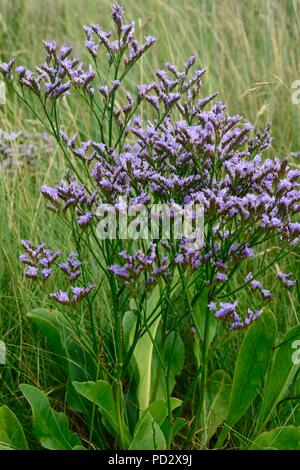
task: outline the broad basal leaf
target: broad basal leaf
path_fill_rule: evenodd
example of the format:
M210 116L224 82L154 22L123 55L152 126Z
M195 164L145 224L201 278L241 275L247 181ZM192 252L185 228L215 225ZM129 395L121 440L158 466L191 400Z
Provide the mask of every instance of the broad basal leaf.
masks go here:
M86 382L82 383L78 382L72 382L76 391L94 404L98 406L99 408L107 428L114 436L119 437L119 426L116 405L111 385L107 381L99 380L95 382ZM123 431L126 443L129 444L131 438L128 430L122 421Z
M25 384L21 384L20 387L21 391L29 403L32 409L33 419L33 431L36 438L40 441L41 445L47 449L54 450L71 450L77 446L81 446L81 442L77 434L69 430L68 420L65 414L61 412L57 412L51 408L47 396L37 388L33 386Z
M227 415L230 396L232 379L224 370L217 370L208 378L207 385L207 409L208 409L206 417L206 441L207 443L215 433L219 425L223 422Z
M150 402L151 386L151 374L152 368L154 343L160 320L159 309L157 309L159 298L159 286L157 285L151 293L150 297L147 300L145 317L142 312L140 320L142 326L143 333L136 342L133 353L133 358L135 365L134 369L135 371L136 381L138 382L137 393L139 408L141 412L147 408ZM134 322L132 314L128 313L123 321L125 341L128 343L126 347L130 348L134 344L136 324L137 318Z
M299 369L300 365L297 361L293 361L293 354L294 352L293 345L295 341L300 339L300 326L298 325L289 330L280 345L276 348L272 365L271 370L268 376L263 396L262 405L258 419L257 428L262 430L265 425L272 416L276 408L276 406L284 397L290 384L294 381L295 376Z
M168 403L164 400L160 399L151 403L148 408L143 412L145 413L150 412L153 417L158 424L162 425L168 415ZM181 405L182 401L174 397L170 397L170 405L171 411L172 411L177 408Z
M160 427L155 420L149 411L145 411L147 412L143 413L136 427L134 434L133 439L130 445L129 450L164 450L166 447L166 443L164 435Z
M0 408L0 445L2 449L11 449L22 450L27 449L27 445L23 430L21 425L14 413L5 405Z
M258 436L250 447L250 450L300 450L300 427L286 426L288 427L276 428L268 432L264 432Z
M269 366L272 354L272 350L276 334L276 322L272 312L266 312L249 327L239 351L235 368L227 418L226 422L229 426L233 426L244 414L247 410L256 396L261 383Z
M70 407L77 411L85 412L85 405L78 395L74 393L72 382L75 380L84 382L95 375L96 368L93 359L90 354L79 340L76 335L72 330L65 317L58 311L42 308L38 308L30 311L27 316L44 335L48 345L55 358L56 363L61 365L66 375L67 395L67 400Z
M180 375L181 372L184 365L185 351L184 344L179 334L174 331L168 334L165 340L164 351L161 350L161 333L159 330L156 337L156 348L160 351L160 355L163 360L164 367L166 374L162 373L162 369L158 357L157 352L153 350L153 356L151 376L151 401L162 399L167 402L168 397L168 393L171 395L176 383L176 376ZM168 386L167 388L166 377L168 380Z

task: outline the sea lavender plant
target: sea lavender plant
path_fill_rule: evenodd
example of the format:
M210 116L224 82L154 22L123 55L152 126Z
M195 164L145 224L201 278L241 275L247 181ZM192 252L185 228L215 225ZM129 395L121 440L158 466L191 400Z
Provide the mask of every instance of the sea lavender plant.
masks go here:
M163 398L167 404L169 427L165 434L167 446L171 447L174 430L171 400L170 364L179 344L178 331L184 331L183 324L193 328L197 348L195 378L186 397L193 391L199 394L199 409L190 427L189 439L206 426L208 364L211 344L218 329L243 330L264 315L266 302L273 294L260 280L263 273L287 255L299 242L300 226L296 219L300 209L299 171L289 168L288 160L264 156L271 146L270 125L258 133L240 116L230 116L225 105L219 102L213 103L216 93L203 98L200 94L205 68L196 68L196 56L189 57L181 69L170 63L155 72L148 82L126 89L126 79L137 62L155 42L155 37L147 36L142 44L136 39L134 22L124 23L124 8L116 4L112 9L113 31L105 32L97 23L84 26L86 38L85 46L91 57L91 64L85 64L77 57L73 57L71 47L57 45L55 41L44 41L45 61L32 71L22 66L15 67L14 58L0 66L0 70L7 85L44 125L47 131L56 139L69 168L61 182L53 186L46 182L40 189L49 207L65 224L66 229L73 233L76 250L65 263L55 264L60 252L47 250L44 243L35 246L27 241L22 241L25 252L19 259L28 266L25 275L32 280L45 282L55 268L65 274L68 287L49 293L49 301L62 309L66 306L74 310L78 301L86 298L90 317L86 330L92 330L94 358L98 358L100 351L94 302L104 278L109 291L113 326L110 341L114 344L102 376L106 378L113 376L116 381L113 385L118 417L116 428L118 444L122 449L128 447L126 412L128 389L124 385L125 378L131 373L133 357L138 364L144 346L144 378L139 374L137 407L144 412L152 401ZM169 240L159 237L148 242L143 239L99 238L100 212L109 205L119 215L126 209L139 225L139 217L134 217L140 207L147 208L159 202L170 208L175 205L183 210L188 205L202 205L204 212L203 244L193 248L186 236ZM96 136L85 140L62 124L64 101L79 99L88 109L95 122ZM256 293L257 306L250 305L244 310L238 299L246 287ZM264 256L259 264L253 261L269 242L276 241L279 247L271 258ZM75 286L87 258L97 267L97 273L89 279L88 270L84 270L83 285ZM281 281L287 288L296 284L290 274L278 274ZM174 339L167 365L166 353L169 337ZM139 114L142 102L148 111L147 120ZM152 361L156 358L158 371L154 381ZM259 267L245 277L245 266ZM188 399L180 407L181 414L185 409Z

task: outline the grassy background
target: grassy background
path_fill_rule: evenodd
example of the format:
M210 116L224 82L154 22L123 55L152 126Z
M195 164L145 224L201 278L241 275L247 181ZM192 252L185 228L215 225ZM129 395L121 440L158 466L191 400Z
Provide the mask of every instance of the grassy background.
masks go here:
M231 112L242 114L256 124L261 125L272 120L276 149L284 152L300 149L300 136L296 125L300 116L298 106L291 106L291 83L299 78L300 3L296 0L188 0L184 2L177 0L126 0L122 2L126 9L128 19L134 18L140 35L153 34L159 38L159 44L145 57L141 74L142 79L152 74L153 66L161 65L167 60L171 60L178 64L182 63L188 55L196 54L201 64L208 68L205 90L219 91L221 100L229 103ZM96 21L105 27L110 28L110 8L113 2L102 0L5 0L0 0L0 55L4 57L15 55L23 62L32 66L42 59L41 41L46 38L70 42L80 52L85 37L81 25Z
M300 2L293 0L188 0L123 0L127 18L135 20L140 36L152 34L159 38L159 42L145 57L139 71L139 81L151 82L154 67L162 66L168 59L180 66L190 54L196 54L201 64L209 68L202 93L218 91L220 100L229 103L230 114L240 114L260 128L273 121L273 153L283 156L300 150L300 107L291 103L291 83L300 78L299 55L300 33ZM0 337L6 341L8 349L8 365L0 367L0 404L4 402L14 409L20 407L25 417L18 387L19 382L31 382L46 389L59 382L50 358L45 355L37 340L32 340L32 329L25 316L27 310L43 303L42 295L26 282L18 265L21 238L46 239L54 249L64 244L67 252L69 241L54 218L50 216L39 194L39 188L46 180L48 184L60 180L63 170L63 163L55 149L51 158L39 153L33 168L17 168L15 172L0 171L0 212L1 216L0 235ZM82 25L92 21L110 29L110 9L113 2L102 0L0 0L0 59L4 60L13 55L17 56L19 62L32 67L43 59L42 39L52 39L73 44L79 54L84 55L84 36ZM282 333L291 324L299 323L299 294L297 290L286 293L276 286L272 308L280 323ZM15 100L9 100L6 106L0 106L0 128L7 130L41 130L39 125ZM237 349L232 343L228 352L229 356L219 358L219 367L233 365ZM288 270L292 270L299 277L299 253L295 253L286 261ZM266 288L273 288L275 276L274 271L269 271L265 278ZM248 308L254 302L250 293L243 300ZM69 117L75 120L80 109L74 109ZM82 116L82 120L88 123L88 117Z

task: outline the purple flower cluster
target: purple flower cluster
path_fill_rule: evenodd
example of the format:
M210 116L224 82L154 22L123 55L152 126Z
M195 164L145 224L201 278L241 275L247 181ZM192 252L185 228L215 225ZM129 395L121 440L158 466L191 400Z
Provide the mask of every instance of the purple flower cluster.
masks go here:
M234 330L246 327L250 325L254 321L259 318L262 312L257 310L253 312L249 307L246 318L243 321L240 316L236 311L238 304L237 300L232 303L221 302L218 309L215 302L210 302L208 306L209 310L215 312L215 317L219 319L221 318L227 321L231 321L230 329Z
M296 285L296 281L291 279L290 280L290 276L292 276L292 273L288 273L286 274L282 273L278 273L278 277L286 287L292 287Z
M169 207L176 206L183 210L188 206L202 205L204 218L204 242L195 248L187 236L172 240L168 247L156 239L146 251L136 244L132 254L126 251L114 252L115 258L106 269L128 285L136 278L152 284L158 276L171 277L178 268L185 277L199 275L211 299L218 301L218 294L222 291L222 298L228 294L227 287L243 261L251 262L259 246L275 238L287 251L300 242L300 224L298 220L300 209L300 171L289 167L288 158L271 158L266 154L272 142L269 125L261 132L257 132L238 115L230 116L225 105L219 102L213 103L216 93L202 98L200 94L205 68L196 67L196 56L189 57L182 69L169 62L155 72L154 80L137 86L135 93L124 90L124 78L138 59L156 40L149 35L141 45L134 36L134 22L124 23L124 9L118 3L111 9L114 31L104 32L98 24L85 25L86 45L95 65L85 65L77 58L70 59L72 48L65 46L59 48L54 41L44 42L46 53L45 62L32 72L22 67L16 68L21 88L25 87L40 97L44 105L66 94L75 89L88 105L99 126L99 142L88 140L77 143L77 134L70 137L63 131L57 138L71 156L76 170L76 178L70 172L61 183L53 187L44 184L40 190L54 212L75 215L79 227L84 229L97 219L97 211L107 202L118 211L126 210L134 212L142 204L163 203ZM249 310L244 320L236 313L237 301L210 304L217 318L230 320L232 329L246 326L260 316L260 311ZM70 304L89 293L90 286L78 291L53 293L53 298L61 303ZM72 253L67 262L59 265L71 282L79 276L79 264ZM265 300L273 295L249 272L244 282ZM98 65L100 50L106 53L108 67L107 82L103 84ZM14 60L2 65L0 71L14 86L13 74ZM143 120L138 110L142 102L146 105L151 118ZM289 274L279 274L281 280L288 288L295 284ZM33 277L37 274L34 270L26 274ZM126 197L126 204L119 198ZM34 262L30 267L36 269Z
M50 295L52 298L61 304L66 305L70 305L75 304L84 298L93 290L95 286L91 284L90 284L86 287L77 287L71 286L71 294L65 291L61 290Z
M157 277L161 275L168 277L170 276L168 256L158 257L158 247L156 243L151 243L149 249L149 253L144 253L140 250L134 253L134 255L130 255L125 251L120 252L120 257L125 261L124 265L113 264L109 266L109 270L112 272L118 277L124 280L128 283L130 282L142 272L146 275L146 280L147 284L152 284Z
M51 204L47 207L54 211L61 210L64 212L71 208L76 208L77 222L81 228L86 228L95 216L95 212L93 210L93 206L97 203L98 199L97 191L96 190L91 194L88 193L83 185L79 185L76 181L74 177L69 174L66 177L67 181L62 180L59 184L53 187L46 185L41 186L41 192L44 197L49 200Z
M55 41L44 41L43 43L46 53L44 62L35 68L34 72L20 65L16 69L19 79L20 86L29 90L46 102L49 97L52 100L56 100L61 97L70 93L72 86L83 91L92 92L90 84L94 77L95 73L90 66L86 71L82 62L77 58L70 59L69 57L73 48L66 46L58 47Z
M12 75L14 65L16 61L16 59L14 56L8 63L4 63L0 64L0 74L1 72L3 76L10 80L13 80L13 73Z
M67 275L70 282L74 282L81 274L81 270L80 269L81 263L77 258L77 253L73 252L72 252L66 262L59 265L60 269Z
M252 272L249 272L244 279L245 283L250 283L251 288L254 290L259 290L261 294L264 299L268 299L272 296L272 292L269 290L264 288L262 282L257 280L253 278L253 276Z
M123 22L124 14L124 10L119 4L114 4L112 10L112 18L114 27L117 35L117 39L112 39L113 33L112 31L104 32L98 24L91 24L84 27L84 29L87 39L85 44L87 48L94 60L97 59L99 51L101 46L105 49L108 54L111 61L114 61L119 54L124 55L125 53L124 63L127 67L131 66L155 43L155 38L151 36L146 36L144 44L140 45L139 41L134 36L135 30L135 26L133 21L127 24Z
M247 327L248 326L257 319L261 316L262 312L259 310L254 311L254 313L249 307L246 318L245 317L244 321L241 320L239 315L235 313L233 316L233 321L230 327L231 330L234 330Z
M49 278L53 271L52 266L61 254L61 251L54 251L46 248L46 244L45 242L35 245L28 240L22 240L22 245L25 250L25 253L21 254L19 258L22 263L28 266L25 272L25 276L31 279L37 280L40 272L42 280L44 281ZM88 295L95 286L90 284L86 287L70 286L70 293L61 290L50 295L50 297L62 304L75 304ZM78 279L81 273L80 268L81 262L77 260L77 254L72 252L66 262L59 264L59 268L65 273L66 273L71 284Z
M23 66L18 66L16 70L20 86L32 92L46 103L49 97L53 101L71 93L69 91L73 88L93 96L96 90L107 99L109 95L114 93L120 84L118 80L114 81L110 89L106 86L97 87L93 85L96 74L91 64L86 68L83 62L77 57L71 58L72 47L64 45L60 47L53 41L42 41L45 49L45 59L43 63L36 67L34 72ZM87 38L85 45L95 62L101 48L108 54L110 65L116 62L120 56L123 57L125 72L155 43L155 37L146 35L144 44L140 44L134 35L135 30L134 21L127 24L123 22L124 10L120 5L115 4L112 9L112 18L115 30L115 38L113 31L104 32L98 24L91 24L83 27ZM8 62L0 65L0 72L8 81L13 82L13 70L15 63L15 57Z
M42 243L37 245L32 244L29 240L23 240L22 245L25 250L25 253L21 254L19 258L22 263L29 266L25 272L25 276L32 279L38 279L39 270L44 281L52 274L52 269L51 267L53 264L61 254L61 251L53 251L46 248L46 243Z

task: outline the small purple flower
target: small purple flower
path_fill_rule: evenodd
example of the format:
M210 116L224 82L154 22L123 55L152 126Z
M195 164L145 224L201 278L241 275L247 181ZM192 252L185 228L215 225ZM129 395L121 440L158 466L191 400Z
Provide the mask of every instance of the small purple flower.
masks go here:
M114 80L111 82L111 86L109 94L111 95L112 94L119 88L121 83L120 80Z
M254 279L253 279L250 284L251 284L251 286L253 289L257 289L262 288L263 285L262 282L258 281Z
M61 183L52 188L44 184L41 188L41 193L55 205L56 207L59 206L59 198L64 202L63 211L65 211L71 207L81 204L85 203L87 199L87 195L84 186L80 186L76 181L74 177L68 173L66 177L67 181L61 181Z
M123 25L124 9L117 3L113 5L112 12L112 17L113 21L117 27L118 31L121 31Z
M81 274L80 268L81 264L81 263L78 259L77 261L77 256L78 256L76 252L72 252L66 262L59 265L60 269L68 276L70 282L74 282Z
M129 272L127 266L122 266L115 264L109 266L109 270L113 273L118 277L123 278L127 280L129 279Z
M39 264L43 267L45 268L49 268L56 260L61 254L61 251L57 250L58 251L54 251L46 249L45 249L43 255L44 253L44 258L40 258L39 260Z
M253 276L252 272L250 272L245 276L244 280L245 282L249 282L253 277Z
M60 97L64 96L68 94L71 87L71 82L69 81L67 82L58 84L56 87L52 88L50 93L49 94L52 99L56 99Z
M286 287L292 287L296 285L296 280L293 280L289 279L292 274L291 272L287 274L282 273L278 273L277 275L278 277Z
M19 255L19 259L21 262L30 266L35 266L35 261L29 257L27 253L26 253Z
M49 295L55 300L62 304L64 304L66 305L70 303L70 301L68 293L64 291L61 290L52 294Z
M55 41L53 40L49 41L43 41L43 44L46 50L49 54L53 54L55 53L57 49L57 45Z
M237 313L234 313L233 316L233 322L231 324L230 329L233 330L240 329L244 327L245 325L242 321L240 317Z
M24 76L26 72L26 71L25 67L21 66L17 66L19 67L16 67L16 72L18 73L19 77L20 78L24 77Z
M42 270L42 276L43 280L46 280L52 273L52 269L51 269L46 268Z
M254 252L253 249L248 246L245 246L243 250L243 256L247 258L252 257L254 256Z
M146 280L147 285L150 285L154 283L154 278L152 276L148 276Z
M224 318L231 317L236 313L235 310L238 304L238 302L237 300L232 303L226 303L222 302L220 303L220 307L216 312L215 316L217 317L215 318Z
M71 287L71 288L73 295L71 301L74 305L76 303L85 297L93 290L95 286L91 284L86 287Z
M215 302L211 301L208 305L208 309L211 311L216 311L217 307Z
M46 244L45 242L36 245L32 244L29 240L22 240L21 243L23 247L24 248L31 259L35 260L38 258L39 258L43 251Z
M183 254L179 253L179 255L178 253L174 259L174 263L176 264L180 263L184 263L184 258Z
M281 224L281 220L279 218L275 217L274 216L271 220L271 226L274 227L279 227Z
M82 228L86 228L89 224L93 218L93 216L94 216L92 212L88 212L84 214L80 215L77 220L78 225Z
M261 293L263 297L263 298L267 299L271 297L272 296L272 292L270 290L266 289L261 289Z
M42 243L37 245L32 244L29 240L22 240L22 245L27 252L19 256L20 261L25 264L31 267L25 272L25 276L33 279L37 279L40 265L43 269L42 270L42 279L45 280L51 275L52 271L53 270L49 268L60 255L62 253L59 251L53 251L45 248L46 243Z
M4 63L0 64L0 73L1 73L10 80L12 80L12 70L15 63L16 59L14 56L8 63Z
M104 85L106 86L99 86L98 88L99 92L103 95L103 97L107 99L109 96L109 90L108 86Z
M216 279L220 282L224 282L228 280L228 276L224 273L220 272L217 272L216 277Z
M68 57L72 51L72 47L70 46L62 46L59 50L59 51L58 55L60 60L62 60L66 59L67 55Z
M248 314L244 322L246 326L250 325L253 322L260 317L262 312L257 310L253 312L251 309L248 309Z
M90 39L85 42L85 45L88 50L94 59L98 58L97 57L99 46L99 44L94 42L94 40Z
M29 267L25 273L25 276L32 279L37 279L38 275L38 268L34 267Z
M47 185L42 185L40 189L41 193L47 198L54 204L56 205L57 204L59 200L58 196L58 192L56 188L52 188Z

